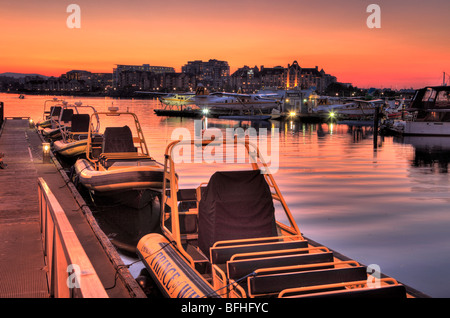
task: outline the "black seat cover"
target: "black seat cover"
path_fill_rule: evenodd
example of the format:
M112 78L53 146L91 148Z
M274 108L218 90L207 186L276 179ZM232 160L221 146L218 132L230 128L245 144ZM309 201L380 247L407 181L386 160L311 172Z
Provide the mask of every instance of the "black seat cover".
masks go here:
M50 116L59 116L61 112L61 109L63 109L59 106L51 106L50 111Z
M122 127L106 127L104 134L104 141L103 152L106 153L129 152L135 152L137 151L134 146L132 134L131 130L127 125Z
M71 131L74 132L88 132L89 130L90 116L89 114L74 114L72 117L72 122Z
M275 226L274 207L270 189L263 175L259 170L245 171L216 172L211 178L199 204L199 218L198 243L201 250L209 257L209 249L216 241L264 237L268 237L276 235Z
M63 109L62 111L61 118L61 122L70 122L74 113L73 109Z

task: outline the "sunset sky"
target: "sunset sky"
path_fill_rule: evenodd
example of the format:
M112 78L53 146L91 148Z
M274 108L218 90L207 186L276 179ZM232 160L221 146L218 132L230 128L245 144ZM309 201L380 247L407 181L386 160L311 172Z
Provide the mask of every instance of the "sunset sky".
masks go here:
M441 84L443 72L450 74L450 0L318 0L312 1L290 0L173 0L155 1L129 0L125 1L109 0L70 0L9 1L0 0L0 72L38 73L49 76L58 76L72 69L80 69L95 72L111 72L115 64L145 64L174 67L178 72L187 61L215 59L228 61L232 72L242 66L286 66L296 60L303 67L318 67L337 77L339 82L349 82L359 87L376 87L407 88ZM365 10L372 2L381 6L381 29L369 29L365 23L369 15ZM70 14L65 10L73 2L81 7L81 29L69 29L65 22Z

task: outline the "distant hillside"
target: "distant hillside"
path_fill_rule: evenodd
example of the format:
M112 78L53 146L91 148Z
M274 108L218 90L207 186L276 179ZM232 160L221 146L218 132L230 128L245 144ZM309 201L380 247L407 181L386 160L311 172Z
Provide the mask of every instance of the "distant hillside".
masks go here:
M39 76L46 79L49 77L44 75L38 74L28 74L20 73L6 72L4 73L0 73L0 76L4 76L11 77L18 79L23 78L27 76Z

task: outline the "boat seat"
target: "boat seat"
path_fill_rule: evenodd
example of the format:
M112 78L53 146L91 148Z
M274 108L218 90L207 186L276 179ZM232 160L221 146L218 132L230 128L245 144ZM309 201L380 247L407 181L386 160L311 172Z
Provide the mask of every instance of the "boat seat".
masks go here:
M216 264L224 264L231 259L232 256L236 254L261 252L276 251L284 250L306 248L308 245L308 241L300 241L277 242L259 242L259 244L249 244L234 246L224 246L212 247L210 255L211 263Z
M177 193L177 200L180 201L196 201L197 199L196 189L179 189Z
M58 119L61 112L62 107L58 106L51 106L50 111L50 117L58 117Z
M300 265L313 264L317 264L317 267L308 268L307 270L330 268L334 267L328 263L333 262L333 252L323 252L321 253L299 254L260 258L254 259L255 258L229 261L227 263L227 275L229 279L237 280L253 272L258 269Z
M61 123L63 123L67 124L71 122L72 121L72 117L74 113L73 109L63 109L62 112L60 120Z
M285 289L311 286L356 281L367 280L367 267L359 266L357 267L352 267L335 269L320 269L322 270L291 272L267 275L260 275L249 277L248 283L249 293L253 295L258 295L277 294Z
M98 157L99 162L103 167L107 169L113 166L137 166L145 164L147 162L154 162L154 159L148 156L136 153L119 153L107 154L103 153Z
M385 286L377 288L350 289L343 289L335 291L330 291L315 293L297 295L289 296L289 298L331 298L335 299L344 298L401 298L399 299L406 298L406 289L404 285L394 285L390 286Z
M72 119L71 133L89 133L90 116L89 114L73 114Z
M138 151L134 145L133 138L131 130L127 125L122 127L107 127L104 132L103 150L101 151L104 153L131 153Z
M216 241L223 241L277 236L274 212L274 207L270 189L263 175L259 170L251 170L249 171L235 171L217 172L212 175L203 193L199 203L198 214L198 241L199 247L205 255L210 256L210 249Z

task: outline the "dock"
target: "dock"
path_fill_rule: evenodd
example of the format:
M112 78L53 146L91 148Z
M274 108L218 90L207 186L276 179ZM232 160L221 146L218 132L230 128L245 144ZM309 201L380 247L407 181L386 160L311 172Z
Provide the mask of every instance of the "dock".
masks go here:
M3 163L0 169L0 192L2 196L0 203L0 298L57 298L61 297L118 298L146 298L145 294L130 273L110 241L98 226L89 208L81 197L61 166L50 152L48 161L43 153L43 139L34 127L30 126L28 118L6 118L0 129L0 151Z

